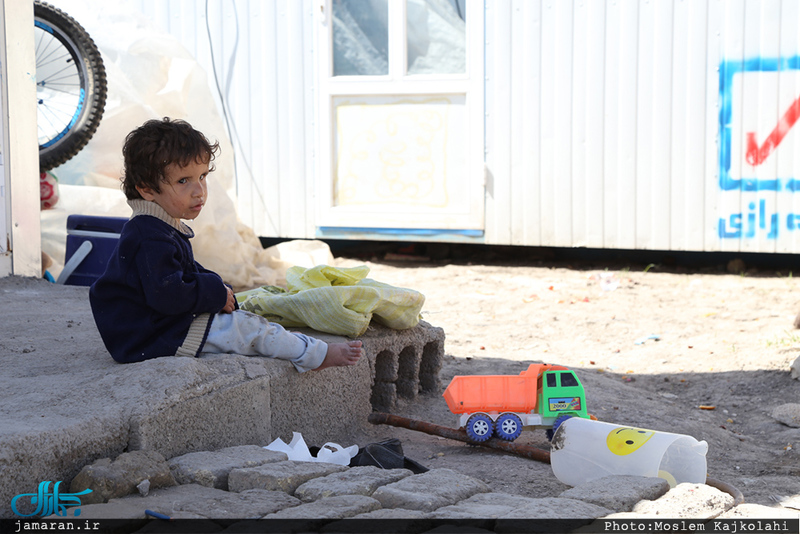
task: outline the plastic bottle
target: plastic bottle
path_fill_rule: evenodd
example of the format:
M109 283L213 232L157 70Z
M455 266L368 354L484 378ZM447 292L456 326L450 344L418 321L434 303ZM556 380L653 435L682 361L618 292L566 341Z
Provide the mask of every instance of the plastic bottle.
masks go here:
M706 461L707 443L685 435L648 430L574 417L563 422L554 434L551 445L551 466L555 475L561 482L573 486L596 479L613 475L629 475L659 477L668 481L671 487L681 483L704 483L706 479Z

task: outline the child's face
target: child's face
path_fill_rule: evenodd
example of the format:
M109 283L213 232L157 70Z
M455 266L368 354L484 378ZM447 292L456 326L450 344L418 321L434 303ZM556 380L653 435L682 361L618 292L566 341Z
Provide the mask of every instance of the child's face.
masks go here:
M184 219L191 220L196 218L204 206L207 196L207 183L206 179L209 172L209 161L201 162L192 161L189 165L182 167L175 164L171 164L165 168L166 181L161 184L159 193L150 188L137 186L137 190L145 200L156 202L161 207L171 216L177 219Z

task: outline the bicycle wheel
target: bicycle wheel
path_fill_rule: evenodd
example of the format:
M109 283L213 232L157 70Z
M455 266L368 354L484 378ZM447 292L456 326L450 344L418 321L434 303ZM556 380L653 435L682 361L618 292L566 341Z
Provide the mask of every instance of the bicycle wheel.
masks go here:
M75 20L60 10L43 2L36 1L34 5L36 71L38 114L37 122L38 128L40 171L45 171L64 163L78 153L88 142L95 132L101 120L106 99L107 85L105 70L99 50L84 28Z

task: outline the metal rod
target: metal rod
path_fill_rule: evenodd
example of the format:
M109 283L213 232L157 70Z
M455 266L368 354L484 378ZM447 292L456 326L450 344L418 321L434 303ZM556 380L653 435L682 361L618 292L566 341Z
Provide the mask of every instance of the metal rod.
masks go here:
M550 452L527 445L509 442L493 437L483 443L475 443L468 438L464 429L454 429L422 421L415 420L390 414L376 412L368 415L368 421L374 425L384 424L392 426L406 428L412 430L443 437L489 448L501 450L544 463L550 463Z
M706 478L706 484L719 490L729 494L734 498L734 502L733 506L737 506L740 504L744 503L744 497L741 491L737 488L731 485L721 481L708 477Z

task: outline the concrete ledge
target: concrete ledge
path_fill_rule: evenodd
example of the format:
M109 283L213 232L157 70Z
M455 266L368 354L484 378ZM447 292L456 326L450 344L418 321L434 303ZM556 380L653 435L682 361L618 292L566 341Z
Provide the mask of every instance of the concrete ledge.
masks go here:
M270 423L270 380L264 376L231 385L197 396L187 396L162 405L149 407L131 417L128 450L154 450L168 458L195 450L215 450L233 445L267 443L271 436Z
M230 355L194 359L170 357L123 365L114 362L104 348L91 315L86 287L60 286L41 280L6 276L0 279L0 289L6 306L19 311L19 320L31 328L0 324L0 387L5 392L0 401L0 498L0 517L13 517L9 502L18 494L35 493L41 480L69 482L86 464L133 450L155 450L168 459L181 454L239 445L265 445L277 437L289 442L293 432L301 432L309 445L320 445L329 441L347 445L366 428L370 411L391 409L398 397L410 398L436 388L444 354L444 331L423 322L411 330L397 331L373 324L362 338L365 356L355 367L298 373L288 361ZM343 340L337 336L304 330L326 341Z

